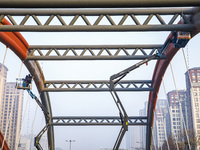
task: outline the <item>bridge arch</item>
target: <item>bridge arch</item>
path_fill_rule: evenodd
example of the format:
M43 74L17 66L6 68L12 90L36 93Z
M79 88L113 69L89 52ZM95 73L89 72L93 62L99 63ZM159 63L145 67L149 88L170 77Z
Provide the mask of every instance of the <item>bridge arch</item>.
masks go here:
M148 118L148 124L146 132L147 132L146 137L146 149L151 149L152 132L154 116L155 109L157 100L160 87L163 77L168 67L168 66L173 58L180 49L181 48L175 48L173 43L170 43L167 48L165 52L163 53L166 55L166 59L164 60L157 60L154 70L152 78L153 83L152 86L154 89L154 91L150 91L149 95L148 106L147 114ZM192 38L197 34L199 33L195 31L193 32L191 32ZM170 34L167 39L172 39L175 37L171 34Z
M5 32L1 32L0 36L0 40L6 45L10 47L15 53L24 63L28 69L29 71L34 77L35 82L38 89L39 93L41 93L41 99L43 104L51 114L51 106L48 94L47 92L43 92L44 84L45 81L44 76L37 61L30 60L26 60L26 59L28 52L29 45L21 35L20 33L16 32L11 32L7 33ZM156 103L157 98L157 94L159 90L162 79L162 77L164 74L169 63L173 57L179 49L173 47L173 44L170 44L167 49L165 53L167 55L167 59L165 60L158 60L155 69L153 76L153 85L154 91L150 92L149 96L148 113L148 121L149 125L147 128L148 137L147 142L147 149L149 149L148 145L151 145L151 134L151 129L153 122L153 115ZM49 129L49 147L53 147L53 129L52 127L50 131ZM3 19L2 24L8 24L10 23ZM168 38L172 38L174 37L170 34Z
M0 41L5 45L11 49L21 60L25 65L30 73L34 76L34 81L40 94L40 96L42 103L47 109L51 117L52 115L52 113L51 106L48 93L42 91L44 87L44 83L45 79L39 64L37 61L27 61L26 58L28 54L28 51L29 45L23 36L18 32L0 32ZM48 146L50 147L54 147L54 136L53 129L54 128L50 127L47 134L48 134ZM9 21L4 18L0 24L1 25L12 25ZM3 136L0 132L0 142L1 144L3 140ZM9 148L6 142L4 145L5 150ZM47 117L46 119L46 124L47 122Z

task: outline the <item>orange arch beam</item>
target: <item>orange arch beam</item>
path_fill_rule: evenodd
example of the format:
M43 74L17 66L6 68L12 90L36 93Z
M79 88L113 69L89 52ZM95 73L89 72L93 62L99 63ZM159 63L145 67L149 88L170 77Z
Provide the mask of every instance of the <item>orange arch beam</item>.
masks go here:
M0 41L11 49L22 61L26 59L28 51L29 45L27 42L19 32L0 32ZM8 21L4 18L0 24L1 25L11 25L9 21Z
M26 59L28 51L29 45L23 37L19 32L0 32L0 41L8 47L23 61ZM0 24L1 25L12 25L4 18ZM0 146L2 145L4 138L4 137L1 132L0 130ZM5 140L3 147L3 150L9 150L9 148Z

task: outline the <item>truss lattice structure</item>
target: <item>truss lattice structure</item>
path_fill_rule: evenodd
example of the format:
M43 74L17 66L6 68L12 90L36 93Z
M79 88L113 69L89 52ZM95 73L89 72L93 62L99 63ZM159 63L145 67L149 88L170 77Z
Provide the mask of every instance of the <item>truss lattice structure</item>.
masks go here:
M36 10L18 9L14 10L12 9L0 10L0 22L6 17L14 26L5 25L0 27L0 31L55 31L59 32L67 31L65 32L72 31L78 32L83 31L145 31L179 31L177 30L185 31L192 30L196 29L196 25L192 23L188 16L193 15L195 12L191 9L148 9L148 11L145 9L118 9L114 10L98 9L79 10L81 9L73 10ZM184 24L177 24L181 17L183 20Z
M75 80L75 81L70 80L68 81L46 81L45 84L46 85L43 91L53 92L72 91L86 91L90 92L95 91L109 91L110 84L109 81L104 80L100 81L79 81ZM118 83L117 83L115 87L116 91L151 91L154 89L151 87L152 81L150 80L128 80L126 81L121 81Z
M85 126L93 125L97 126L101 125L110 126L121 126L122 124L121 119L120 117L108 116L96 116L92 117L82 116L77 116L75 117L72 116L68 117L54 117L52 118L53 122L51 125L56 126L74 126L72 125L78 126L82 126L87 125ZM128 124L131 125L147 125L147 117L143 116L133 116L128 118Z
M39 46L30 46L28 55L27 60L130 60L145 59L153 55L159 51L161 49L162 45L81 45L75 46L77 45L55 46L41 46L37 45ZM161 58L165 58L164 54Z
M152 128L154 116L154 111L158 92L161 81L167 66L172 58L178 50L174 48L172 43L174 35L170 34L169 38L170 42L166 45L74 45L53 46L45 45L35 45L29 46L19 34L14 34L18 31L33 32L100 32L155 31L173 31L174 34L177 31L183 31L190 32L191 38L199 32L200 23L199 18L199 8L192 8L189 6L200 6L200 0L194 0L183 1L177 0L150 0L146 1L138 0L108 0L104 1L100 0L48 0L50 1L42 0L38 1L32 0L12 0L12 4L9 0L1 0L0 3L0 32L1 30L0 40L11 47L14 52L23 60L30 73L34 75L34 79L39 92L40 92L41 102L44 106L49 114L49 118L46 117L46 125L42 131L38 134L39 138L35 140L38 142L38 149L42 149L39 144L39 140L43 133L47 131L49 149L53 150L55 146L54 139L54 133L53 126L87 126L91 125L122 126L120 133L117 139L117 146L113 150L117 150L129 125L143 125L147 127L146 149L150 150L151 146ZM158 61L160 64L156 65L152 80L120 80L126 75L123 71L118 74L120 78L110 82L108 80L92 81L77 80L63 81L50 80L46 81L43 73L37 61L44 60L131 60L140 59L144 60L156 55L162 48L162 53L168 51L160 57ZM129 117L127 113L123 116L121 112L119 117L107 116L65 116L53 117L51 107L49 92L98 92L105 91L115 92L117 108L125 109L115 91L150 91L147 116ZM8 36L11 41L2 40L2 36L6 37ZM144 8L145 7L159 7L164 8ZM185 6L189 8L177 8ZM166 8L167 6L175 8ZM143 7L142 9L134 7ZM111 83L114 83L111 89ZM11 25L8 25L10 21Z

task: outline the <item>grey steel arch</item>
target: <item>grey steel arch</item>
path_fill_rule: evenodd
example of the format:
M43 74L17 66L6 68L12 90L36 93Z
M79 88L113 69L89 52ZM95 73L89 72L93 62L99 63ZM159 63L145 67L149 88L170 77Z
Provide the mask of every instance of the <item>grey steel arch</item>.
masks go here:
M38 91L40 94L40 96L42 103L49 113L49 116L52 117L52 112L51 105L48 93L47 92L43 92L44 82L44 76L42 72L38 62L34 61L26 61L25 59L24 63L29 71L34 77L34 80L37 87ZM49 128L47 132L48 138L48 146L50 150L51 148L51 150L55 147L54 140L54 131L52 126L50 127ZM46 123L52 122L50 121L52 120L48 120L46 117L45 120L46 118Z
M25 13L18 10L13 12L10 10L2 10L0 18L2 20L6 15L14 25L12 26L0 26L0 31L33 31L31 32L40 31L86 31L111 31L109 32L118 31L165 31L178 30L199 32L200 23L197 16L197 21L191 20L191 16L193 16L197 10L195 9L190 9L189 12L179 9L177 13L176 12L172 19L168 25L163 20L158 12L151 12L155 10L153 10L147 13L147 18L143 25L138 25L140 24L137 20L134 14L130 14L136 24L134 27L130 26L123 26L124 21L127 16L125 14L120 23L116 28L116 24L111 17L110 14L105 15L111 25L101 28L94 26L90 27L90 23L84 14L80 15L88 26L83 27L66 26L60 14L48 14L49 18L43 27L37 17L32 14L25 9ZM162 7L171 6L177 7L178 6L199 6L200 4L199 0L183 1L175 0L171 1L167 1L149 0L148 2L144 1L128 1L130 0L118 1L111 0L103 1L95 0L91 1L85 0L75 2L81 2L75 4L74 2L69 0L61 1L51 1L51 3L46 3L46 1L42 0L40 4L35 1L31 1L20 0L22 1L13 0L11 5L11 1L5 0L7 1L0 1L0 5L5 8L22 8L33 7L37 8L48 7L75 7L79 8L100 7L113 7L111 8L118 7L152 7L158 6ZM42 103L49 111L51 114L51 107L49 98L48 94L45 90L45 85L42 73L40 70L34 70L38 69L37 62L26 59L25 64L29 69L32 74L37 77L35 80L38 89L41 94ZM53 127L51 127L48 134L49 146L50 150L54 148L53 133ZM42 26L26 26L24 22L31 16L34 18L37 24ZM173 24L174 20L178 16L184 14L183 18L186 24L182 24L176 25ZM25 16L23 20L19 26L11 15L15 15L15 13L18 15L23 15ZM56 16L60 20L61 24L60 26L49 26L50 22ZM153 25L148 25L148 23L154 15L157 17L160 24L155 26ZM9 11L13 13L8 15L4 14L3 15L3 11ZM72 26L77 18L76 13L74 18L71 22ZM147 145L147 149L150 148L151 143L149 142ZM98 19L94 25L98 25ZM39 10L35 10L35 11L39 12ZM80 85L83 83L77 83ZM151 128L151 125L147 126ZM99 18L101 18L102 13ZM89 119L94 119L93 117ZM151 135L150 133L147 134Z

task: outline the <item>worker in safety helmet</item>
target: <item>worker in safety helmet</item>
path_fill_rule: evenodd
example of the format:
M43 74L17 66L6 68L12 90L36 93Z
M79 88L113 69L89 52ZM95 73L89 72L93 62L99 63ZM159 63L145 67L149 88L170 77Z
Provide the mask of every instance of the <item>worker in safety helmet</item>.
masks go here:
M29 87L29 86L31 83L32 79L32 75L30 73L28 76L27 74L24 80L23 78L23 87Z

